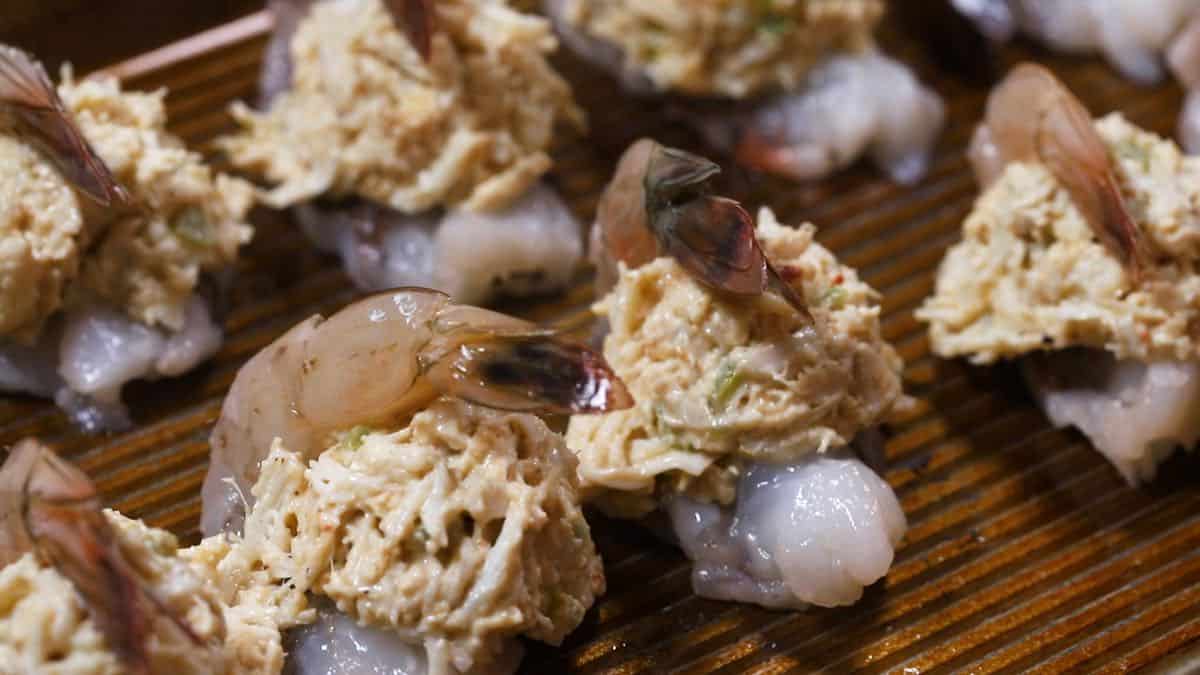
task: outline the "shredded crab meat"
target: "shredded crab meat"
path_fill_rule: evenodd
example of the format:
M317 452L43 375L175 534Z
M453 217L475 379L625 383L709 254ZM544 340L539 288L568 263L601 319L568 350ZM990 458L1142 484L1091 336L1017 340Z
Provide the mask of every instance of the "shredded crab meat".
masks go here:
M878 425L902 400L899 356L880 336L878 295L813 239L813 227L792 229L779 224L765 208L758 214L758 238L767 256L805 299L821 327L820 335L782 299L770 294L751 299L724 300L697 283L674 261L663 257L634 270L622 266L617 286L594 308L612 327L604 342L605 355L637 400L634 408L593 417L572 417L566 442L580 456L580 473L587 496L609 513L631 518L655 510L661 497L681 492L702 501L732 502L741 464L752 461L783 462L846 444L864 429Z
M429 60L423 59L381 0L345 0L314 3L290 41L291 87L276 96L263 113L239 104L232 109L243 131L219 142L236 166L267 179L275 185L266 198L272 206L290 206L320 195L361 197L412 215L440 206L456 205L472 210L502 209L527 192L552 163L546 153L558 124L583 125L583 114L573 101L568 84L545 61L557 44L546 21L489 0L450 0L434 3L436 19Z
M630 79L646 78L658 91L671 91L696 96L715 96L739 99L777 91L794 91L803 81L809 70L831 53L860 51L873 43L871 35L885 8L881 0L818 1L776 0L753 2L742 0L661 0L653 3L636 0L548 0L547 9L573 46L584 48L580 51Z
M943 357L967 356L975 363L988 363L1037 351L1079 346L1106 350L1121 359L1154 360L1193 360L1198 352L1194 328L1200 320L1200 223L1193 205L1200 201L1200 161L1183 155L1173 143L1134 126L1115 113L1094 123L1112 161L1120 192L1153 254L1139 284L1099 240L1066 190L1041 163L1013 162L1004 167L997 181L981 195L963 226L963 240L950 249L940 267L934 293L917 312L918 318L929 323L933 351Z

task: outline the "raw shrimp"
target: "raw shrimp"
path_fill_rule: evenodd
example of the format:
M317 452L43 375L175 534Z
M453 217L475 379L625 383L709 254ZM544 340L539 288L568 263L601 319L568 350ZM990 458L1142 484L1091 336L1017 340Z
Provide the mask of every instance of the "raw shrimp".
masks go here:
M149 674L147 644L157 617L165 617L183 638L201 647L204 643L147 588L121 549L119 540L103 514L95 487L81 471L56 456L49 448L29 438L15 445L0 471L0 568L14 562L29 552L70 580L82 598L106 642L133 674Z
M1074 0L1067 2L1060 0L952 0L955 7L973 20L982 32L995 40L1006 41L1019 30L1057 49L1069 52L1100 52L1125 76L1140 83L1149 84L1159 81L1163 77L1162 56L1177 31L1200 6L1195 0Z
M1068 192L1097 237L1126 268L1135 281L1140 280L1149 255L1144 235L1130 215L1117 183L1112 162L1106 147L1095 130L1091 116L1081 102L1052 74L1040 65L1025 63L1015 67L990 95L985 118L972 139L969 155L981 185L988 186L998 177L1007 163L1017 161L1035 161L1043 163Z
M440 394L449 394L496 409L562 414L591 413L630 407L632 398L601 356L588 348L556 339L553 332L502 314L451 302L447 295L427 289L405 288L368 297L325 319L317 315L299 324L256 355L238 372L211 437L212 463L204 487L204 530L210 534L238 524L244 515L245 498L275 437L287 448L308 459L320 452L333 432L400 417L417 410Z
M103 206L129 201L129 196L82 134L69 114L41 64L21 50L0 43L0 131L9 129L38 146L66 178L82 192Z
M1200 416L1195 415L1200 402L1200 363L1193 361L1158 361L1144 362L1133 359L1119 360L1107 351L1094 349L1075 349L1045 354L1034 354L1024 360L1024 369L1030 385L1051 422L1058 427L1076 426L1131 484L1153 480L1160 462L1178 448L1193 448L1200 437Z
M760 102L744 111L702 117L699 127L711 144L734 155L739 162L748 167L799 181L818 179L850 165L865 153L896 182L909 185L919 180L928 170L930 151L944 123L944 107L937 95L922 87L907 67L880 54L873 52L859 55L833 57L818 65L808 76L803 87Z
M640 139L627 150L599 204L593 254L601 271L601 285L611 285L617 260L636 268L661 254L671 256L699 282L715 290L736 296L757 296L769 290L778 294L802 315L812 321L806 302L781 277L765 256L755 236L753 219L737 201L709 194L709 180L721 170L716 164L687 152L663 146L650 139Z
M1167 54L1167 60L1173 74L1182 86L1188 90L1178 125L1178 136L1185 149L1192 154L1200 152L1200 12L1194 17L1175 39Z

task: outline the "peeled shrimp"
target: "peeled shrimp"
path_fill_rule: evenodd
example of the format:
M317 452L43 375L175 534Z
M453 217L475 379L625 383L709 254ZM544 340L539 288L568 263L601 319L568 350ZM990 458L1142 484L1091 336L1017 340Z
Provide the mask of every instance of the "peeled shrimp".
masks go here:
M1098 238L1123 264L1135 280L1140 279L1148 255L1144 236L1130 215L1119 188L1107 149L1095 130L1091 116L1081 102L1052 74L1040 65L1025 63L1015 67L989 96L985 120L976 131L968 152L980 183L986 187L996 180L1009 161L1035 161L1044 164L1069 193Z
M362 299L326 319L317 315L300 323L248 361L236 376L211 436L212 462L204 487L204 531L210 534L239 525L259 465L276 437L290 450L308 458L320 452L334 431L396 419L417 410L440 394L449 394L496 409L565 414L600 412L631 406L632 398L601 356L586 347L557 340L550 331L500 313L452 303L444 293L408 287Z
M1182 86L1188 90L1178 125L1178 136L1186 151L1193 154L1200 152L1200 14L1199 12L1175 38L1167 54L1167 60L1173 74Z
M5 567L31 552L72 582L106 641L132 674L149 674L147 644L157 617L166 617L182 637L198 645L203 644L180 617L174 616L142 581L120 547L119 540L103 514L95 487L81 471L56 456L49 448L29 438L15 445L0 471L0 567Z
M640 139L626 151L599 205L592 250L600 272L600 286L613 283L617 260L636 268L661 254L672 256L693 278L712 289L735 296L757 296L769 290L778 294L802 315L812 319L804 299L780 277L763 252L754 234L754 220L735 200L709 195L708 181L721 170L716 164L687 152L663 146L649 139Z
M1200 362L1116 360L1107 350L1076 349L1032 356L1024 360L1025 371L1032 388L1048 418L1057 427L1076 426L1131 484L1153 480L1159 463L1178 448L1193 448L1200 439L1200 417L1195 413L1200 405Z
M733 153L741 165L799 181L816 180L846 167L865 154L895 181L904 184L916 183L928 170L930 151L944 123L944 107L938 95L922 86L906 66L874 52L858 55L833 57L816 67L798 91L781 94L739 113L705 116L699 127L713 145Z
M1163 77L1162 55L1175 34L1200 5L1193 0L970 0L951 0L957 9L974 20L982 32L996 40L1008 40L1018 29L1056 49L1068 52L1100 52L1126 77L1145 84L1157 82Z
M815 454L791 464L750 464L739 483L736 504L728 507L700 503L685 497L675 497L665 505L677 538L685 553L694 561L692 584L696 594L718 599L753 603L772 608L801 608L810 604L828 607L849 605L859 600L865 587L882 578L890 568L896 547L906 530L905 516L889 484L860 461L842 452Z

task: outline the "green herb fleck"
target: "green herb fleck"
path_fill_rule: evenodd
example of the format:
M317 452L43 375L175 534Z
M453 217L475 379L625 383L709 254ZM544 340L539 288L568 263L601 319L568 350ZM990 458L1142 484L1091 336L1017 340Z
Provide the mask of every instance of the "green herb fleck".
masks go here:
M363 425L358 425L343 433L340 443L345 449L352 451L356 451L361 448L365 436L373 431L371 428Z
M835 285L827 289L821 296L820 301L822 305L827 305L832 309L836 310L840 309L844 306L847 294L846 290L843 287Z
M1137 162L1141 165L1142 169L1148 171L1150 168L1150 149L1135 142L1125 142L1117 145L1115 149L1116 154L1122 158L1132 160Z
M208 221L202 208L195 206L189 206L176 213L170 224L171 231L185 244L195 248L208 248L212 243L212 237Z
M796 24L792 18L775 14L766 14L760 21L759 28L766 33L777 36L782 35L793 30Z
M586 522L582 518L578 518L571 521L572 531L576 539L582 540L588 538L590 532Z
M743 375L731 358L727 359L719 366L712 393L709 399L709 409L715 412L723 411L730 398L740 385L743 379Z

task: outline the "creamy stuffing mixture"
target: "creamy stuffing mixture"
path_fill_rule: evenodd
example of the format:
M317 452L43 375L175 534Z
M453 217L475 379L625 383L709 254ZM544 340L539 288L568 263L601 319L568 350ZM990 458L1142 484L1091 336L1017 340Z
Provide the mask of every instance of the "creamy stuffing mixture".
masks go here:
M560 14L564 21L580 31L620 47L626 66L644 72L658 89L676 91L691 95L745 98L764 93L795 90L803 83L808 72L831 52L861 51L872 44L871 35L885 9L883 0L660 0L652 3L641 0L565 0Z
M163 94L123 92L114 79L91 79L75 82L66 70L58 93L90 144L132 196L131 205L104 209L76 191L39 151L15 135L0 133L0 336L32 343L57 310L100 301L120 310L136 321L176 331L183 327L188 302L203 271L227 267L253 232L243 220L254 198L249 184L214 172L167 131Z
M441 0L435 3L435 27L429 61L425 62L380 0L337 0L316 3L291 40L292 84L262 114L237 104L232 111L244 129L221 143L235 165L277 185L266 198L275 207L289 206L320 195L362 197L410 214L452 204L472 210L497 210L509 205L527 191L552 164L546 152L559 122L583 125L583 113L574 103L569 86L549 65L545 56L558 46L546 20L513 10L502 0Z
M622 266L617 286L594 308L612 327L604 343L604 355L638 402L634 408L593 417L573 416L567 432L567 445L578 453L584 493L605 511L621 517L638 517L656 509L662 497L679 492L702 502L732 503L744 465L757 462L782 463L849 444L859 432L880 424L902 400L900 356L880 337L878 295L814 239L811 224L796 230L779 224L769 209L759 211L757 235L767 257L810 304L821 328L821 337L783 301L771 293L752 300L721 298L697 283L671 258L660 258L633 271Z
M976 363L988 363L1040 350L1087 347L1107 350L1120 359L1153 360L1192 360L1197 357L1200 334L1200 159L1184 156L1173 142L1139 129L1115 113L1096 121L1096 128L1112 157L1119 185L1131 215L1151 245L1152 260L1141 283L1137 285L1115 257L1098 241L1068 193L1044 166L1034 163L1009 163L998 180L980 197L963 227L963 240L948 251L939 271L935 293L916 314L929 324L933 350L943 357L968 356Z
M463 671L502 656L508 640L520 634L556 645L575 628L604 586L602 566L581 511L574 458L559 436L532 415L498 412L443 397L396 432L355 428L309 464L276 442L253 491L256 499L241 539L211 538L191 553L231 604L269 616L283 628L309 622L314 618L307 594L322 595L358 621L396 631L404 640L424 646L434 673L447 664Z
M218 599L216 592L181 556L174 536L129 519L113 511L104 512L120 540L123 552L141 579L155 590L156 598L184 622L198 641L189 640L165 616L156 617L148 644L150 672L183 675L268 675L281 672L282 658L278 631L249 624ZM127 671L108 646L71 582L53 568L43 564L30 553L0 571L0 675L121 675Z

